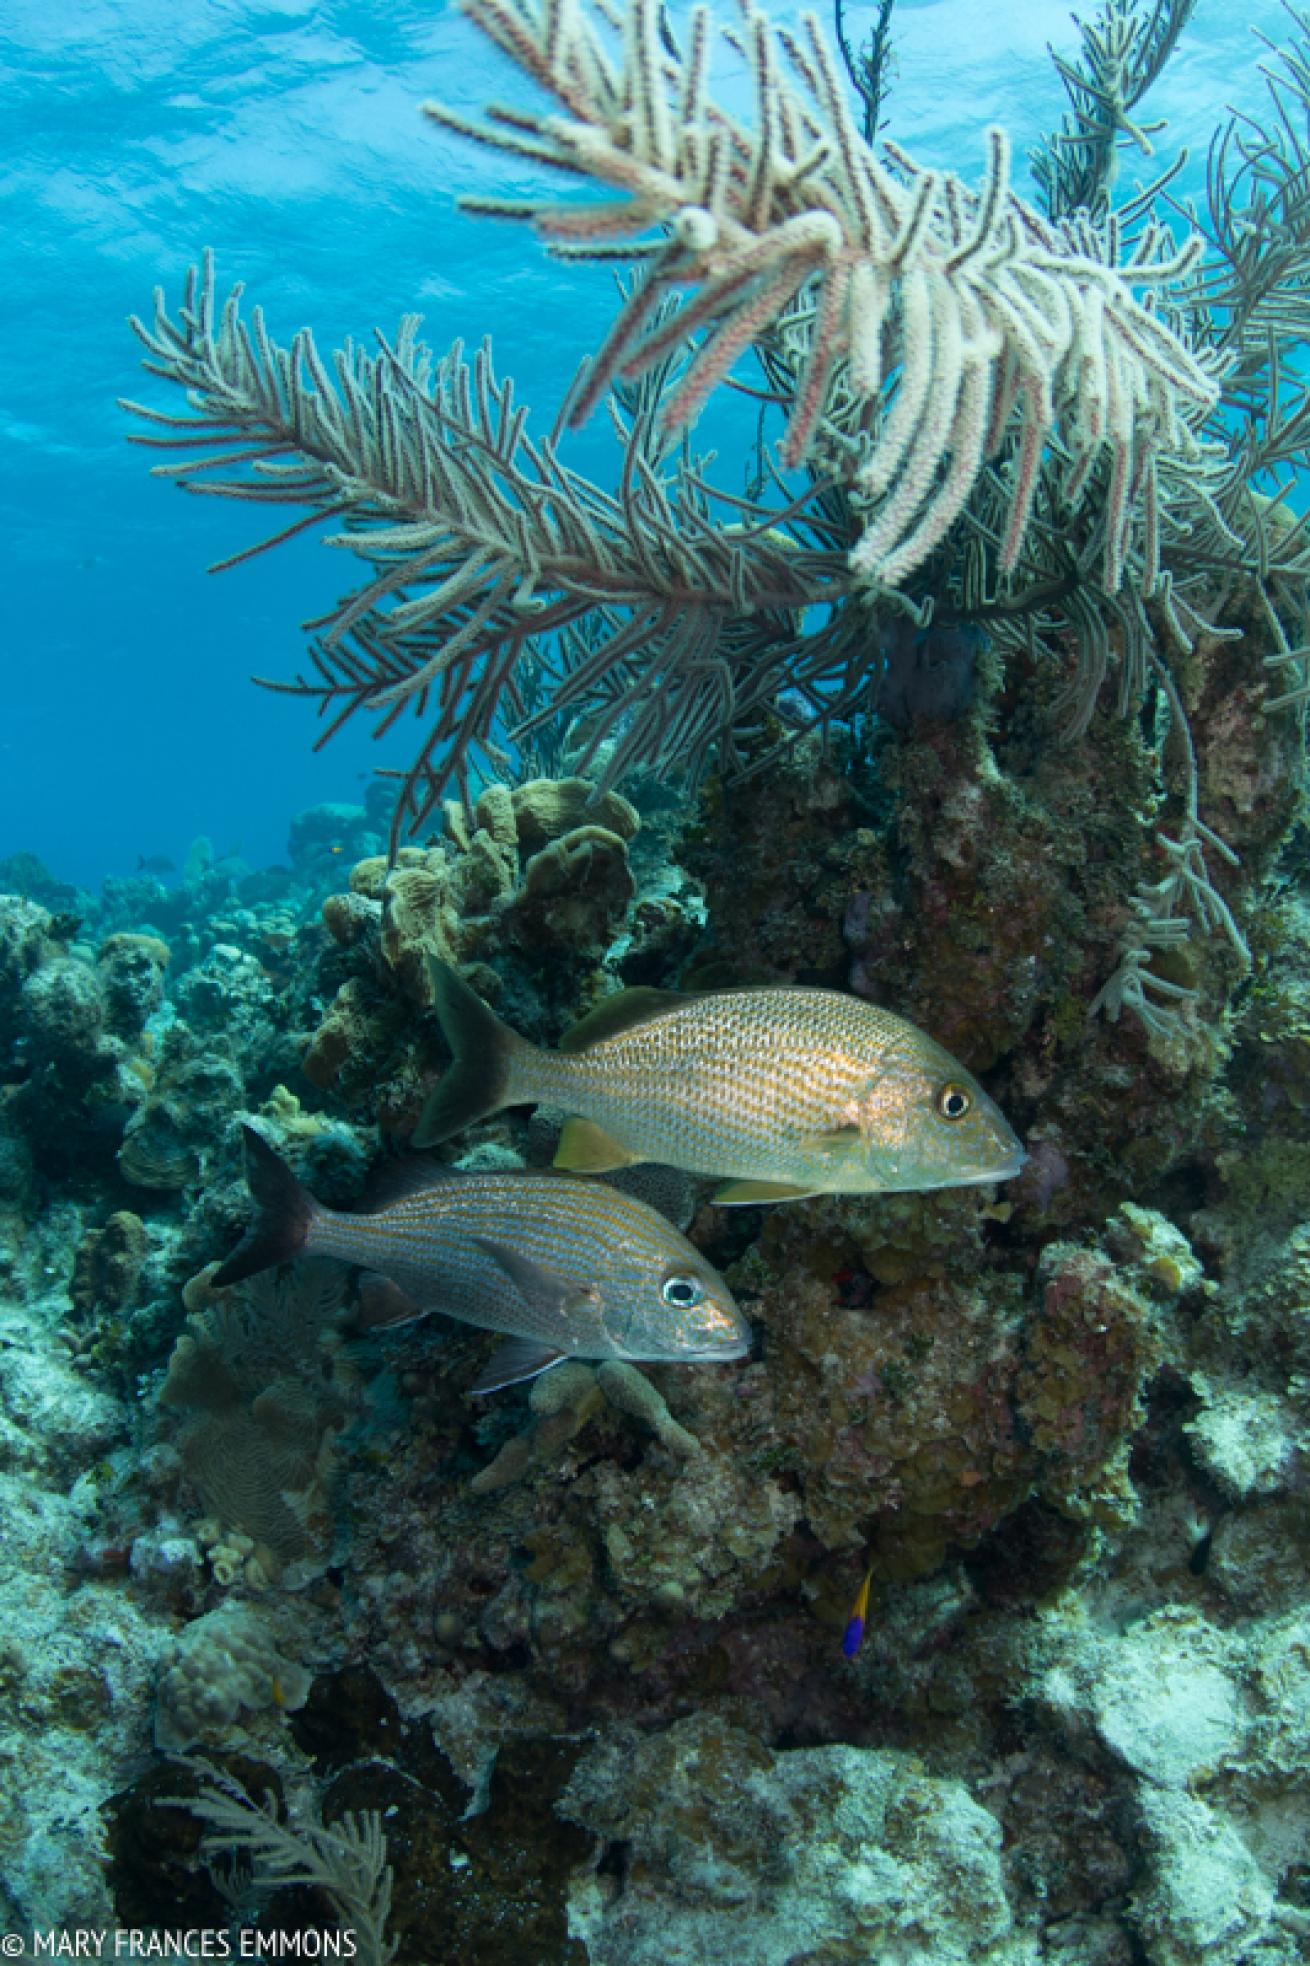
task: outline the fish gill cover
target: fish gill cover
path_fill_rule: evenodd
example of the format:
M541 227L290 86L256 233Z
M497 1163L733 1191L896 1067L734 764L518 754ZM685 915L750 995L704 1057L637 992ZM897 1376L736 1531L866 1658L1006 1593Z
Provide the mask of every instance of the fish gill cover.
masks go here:
M535 359L529 405L486 344L428 349L412 316L366 345L284 335L207 255L136 324L153 375L135 433L164 474L237 515L217 558L282 557L306 586L310 651L273 684L311 701L325 735L369 721L385 743L382 795L298 814L284 870L195 844L180 871L150 862L94 900L15 854L0 902L0 1384L4 1422L0 1740L25 1777L0 1813L0 1903L10 1924L351 1931L360 1958L626 1962L900 1957L949 1963L1296 1961L1310 1927L1307 1679L1310 913L1302 827L1308 558L1303 507L1310 19L1279 13L1200 176L1163 139L1155 104L1221 30L1186 0L1111 0L1061 44L1033 156L952 101L947 149L899 114L891 0L831 15L467 0L495 100L471 109L472 56L431 111L490 246L463 269L500 331L492 273L552 260L581 295L617 271L612 308L576 376ZM992 1171L872 1179L897 1079L848 1035L868 1028L929 1063L915 1125L989 1121ZM684 1323L724 1285L720 1363L658 1364L665 1347L569 1330L619 1276L639 1223L655 1317ZM251 1277L318 1226L359 1272L302 1263ZM351 591L322 607L301 535L326 539ZM766 1180L792 1105L807 1114L788 1186ZM480 1325L533 1341L509 1372ZM384 269L399 298L424 282L420 260Z

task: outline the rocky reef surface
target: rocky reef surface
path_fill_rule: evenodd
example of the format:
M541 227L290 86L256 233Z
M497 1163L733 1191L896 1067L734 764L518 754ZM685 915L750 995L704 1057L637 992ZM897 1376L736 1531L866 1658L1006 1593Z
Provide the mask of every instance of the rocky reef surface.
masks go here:
M1292 1966L1310 1945L1310 906L1296 729L1258 714L1262 653L1257 637L1217 645L1188 686L1204 805L1239 858L1224 887L1252 965L1221 937L1155 952L1170 1018L1089 1015L1157 863L1158 758L1149 732L1104 708L1073 750L1044 735L1042 677L979 685L965 714L911 714L863 754L803 748L753 781L679 805L638 785L624 798L567 778L492 785L388 866L374 810L324 807L296 821L289 869L122 883L93 903L17 855L0 909L0 1795L0 1908L5 1926L350 1925L366 1958L618 1966L830 1966L863 1958L951 1966ZM435 1321L367 1335L349 1273L314 1264L222 1291L211 1278L247 1215L237 1126L252 1116L325 1202L363 1206L371 1167L404 1145L445 1060L425 977L429 951L455 963L515 1027L546 1044L619 985L799 981L853 989L914 1018L982 1077L1029 1145L1024 1175L1009 1186L723 1210L679 1176L665 1200L729 1279L758 1336L751 1357L713 1369L574 1364L486 1401L467 1397L489 1335ZM495 1118L444 1151L477 1165L547 1165L562 1114ZM841 1633L863 1573L873 1572L866 1643L848 1661Z

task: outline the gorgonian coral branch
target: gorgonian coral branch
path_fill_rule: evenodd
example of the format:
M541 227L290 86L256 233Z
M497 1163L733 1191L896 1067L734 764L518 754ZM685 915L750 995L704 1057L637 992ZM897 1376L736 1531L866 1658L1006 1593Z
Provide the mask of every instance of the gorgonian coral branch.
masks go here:
M285 347L272 340L259 308L243 320L238 286L220 307L208 259L173 317L158 294L153 324L132 323L147 351L146 367L187 390L188 412L175 415L127 404L155 427L136 442L196 454L155 467L191 492L309 510L262 543L266 547L317 521L341 527L327 541L369 563L370 578L314 623L313 673L269 686L315 697L328 720L320 745L360 710L375 714L379 736L408 709L428 721L419 755L402 778L395 833L420 825L452 783L464 786L471 755L528 721L517 678L526 651L596 611L607 627L585 666L560 682L557 708L599 706L607 783L633 764L702 770L711 751L768 691L785 687L785 663L812 641L827 662L839 646L858 659L857 622L837 611L808 637L796 625L806 607L839 602L852 585L839 552L806 548L784 529L789 513L748 506L742 522L717 524L705 489L685 461L669 476L641 421L626 429L622 478L611 495L564 466L553 439L533 440L510 381L497 380L487 344L469 362L458 344L437 361L417 338L414 316L375 355L350 345L326 364L306 331Z
M672 54L659 32L659 0L632 0L620 17L602 0L597 21L575 0L463 0L471 19L562 106L563 115L494 110L486 128L433 104L428 113L460 134L594 181L623 195L601 204L469 198L470 209L531 223L569 258L603 256L616 240L662 227L571 411L581 421L616 377L636 375L692 330L704 331L688 372L664 414L689 422L744 348L767 339L802 290L813 292L808 341L798 365L782 457L844 465L866 525L851 562L871 584L898 587L932 552L964 508L987 459L1000 453L1013 419L1021 426L1002 565L1016 563L1043 450L1059 434L1074 487L1085 485L1098 455L1110 452L1103 583L1118 588L1130 526L1157 458L1195 453L1195 426L1218 398L1214 374L1134 291L1175 285L1194 266L1199 240L1176 250L1161 226L1120 266L1117 226L1045 220L1010 190L1008 142L993 130L987 179L976 194L951 173L926 171L893 146L880 161L856 127L832 54L814 15L804 16L804 41L775 30L750 0L741 0L742 27L728 38L750 62L755 88L754 126L747 129L708 95L709 12L694 10L686 57ZM696 288L678 319L653 319L663 295ZM831 446L829 434L861 440Z
M1162 70L1196 8L1196 0L1105 0L1090 22L1073 17L1083 39L1079 57L1071 61L1050 50L1052 60L1066 88L1071 106L1060 129L1032 154L1033 173L1050 217L1069 217L1081 209L1103 216L1117 177L1119 146L1130 145L1148 159L1154 152L1150 139L1164 126L1159 122L1145 123L1133 113Z

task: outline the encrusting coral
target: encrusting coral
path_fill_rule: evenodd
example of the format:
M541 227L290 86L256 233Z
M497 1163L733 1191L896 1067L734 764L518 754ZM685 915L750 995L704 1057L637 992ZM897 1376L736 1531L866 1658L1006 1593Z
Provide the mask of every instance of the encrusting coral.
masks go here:
M684 1718L655 1736L615 1732L583 1754L560 1801L563 1813L632 1855L627 1889L616 1889L602 1870L576 1878L572 1891L573 1923L585 1933L592 1966L657 1966L668 1960L795 1958L798 1939L810 1958L896 1958L957 1966L1017 1966L1029 1953L1011 1949L1014 1921L1001 1860L1002 1827L955 1782L933 1777L910 1757L891 1750L869 1753L836 1746L773 1753L747 1730L716 1715Z

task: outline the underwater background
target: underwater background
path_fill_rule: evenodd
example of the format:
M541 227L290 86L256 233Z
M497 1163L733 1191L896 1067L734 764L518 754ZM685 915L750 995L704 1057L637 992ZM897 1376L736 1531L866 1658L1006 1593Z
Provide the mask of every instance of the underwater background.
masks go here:
M1304 362L1310 267L1310 19L1273 1L1115 0L1079 25L1057 4L885 3L823 17L873 68L835 64L855 121L844 134L798 8L745 18L745 47L715 49L710 94L774 147L714 189L713 110L688 79L691 10L479 0L367 6L14 2L4 9L6 276L0 295L5 714L0 719L0 1922L9 1956L167 1956L170 1933L299 1956L581 1966L821 1966L891 1960L947 1966L1290 1966L1310 1949L1310 951L1303 719L1310 683ZM511 1102L457 1077L508 1028L566 1064L579 1018L640 1033L650 997L785 986L896 1014L933 1064L937 1119L996 1114L989 1159L943 1167L868 1094L801 1135L808 1162L642 1143L629 1079L596 1136L566 1069ZM248 1275L221 1268L265 1201L241 1131L252 1126L326 1210L385 1211L450 1171L483 1184L469 1298L414 1288L411 1248L280 1241ZM723 1351L585 1339L586 1291L551 1295L576 1255L515 1189L593 1183L600 1238L640 1210L677 1317L725 1292ZM644 195L652 286L682 303L697 357L648 317L618 343L610 228L494 219L455 198L571 201ZM577 56L566 82L607 140L551 172L532 62L568 59L586 15L615 67ZM795 1033L733 1027L725 1112L787 1100ZM242 346L221 307L236 281L278 345L310 327L326 368L252 344L243 417L217 413ZM492 1345L479 1291L555 1321L521 1376ZM540 446L585 357L602 401L549 459ZM398 328L412 309L437 358L458 339L470 366L431 369ZM707 1138L714 1071L693 1061L681 1085ZM331 679L323 704L254 687L252 677ZM227 572L205 572L300 518L316 523ZM270 461L302 496L252 511ZM359 713L318 752L310 743L357 691ZM634 159L679 185L634 194ZM461 976L500 1021L457 1010ZM149 475L183 462L197 498ZM489 102L519 107L474 143Z
M128 447L118 398L141 393L136 347L124 325L210 245L224 279L244 279L284 335L309 322L327 347L418 310L434 343L494 333L499 357L528 403L549 405L604 327L612 285L603 268L567 276L510 234L459 213L452 197L490 179L485 162L421 119L417 104L436 93L472 114L511 75L450 4L379 6L176 4L41 5L14 0L3 25L9 127L3 181L11 266L0 299L0 412L14 464L2 483L4 638L15 651L0 759L0 853L37 850L61 879L89 888L158 854L180 863L199 834L257 866L284 858L288 817L311 802L360 798L358 775L379 761L366 736L349 732L325 758L311 757L299 707L249 692L249 676L293 674L304 648L297 624L335 598L339 577L311 536L218 582L203 570L253 537L242 512L163 497ZM896 19L898 129L932 161L977 173L988 120L1009 126L1019 158L1058 109L1045 48L1074 43L1069 12L1058 4L904 4ZM1198 183L1210 132L1229 98L1258 97L1251 27L1277 37L1285 15L1277 0L1206 8L1171 63L1162 98L1172 144L1189 146ZM593 428L580 433L580 468L613 478L613 447Z

